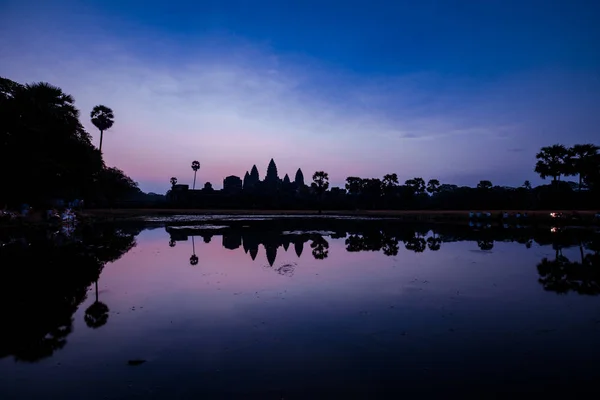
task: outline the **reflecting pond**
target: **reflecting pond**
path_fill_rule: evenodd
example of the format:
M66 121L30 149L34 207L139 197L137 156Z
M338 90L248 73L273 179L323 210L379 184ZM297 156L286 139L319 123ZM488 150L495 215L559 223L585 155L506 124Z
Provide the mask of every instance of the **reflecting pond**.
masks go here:
M465 394L489 398L513 393L578 395L598 392L600 345L600 233L590 230L571 228L549 229L453 226L446 225L379 227L375 224L345 228L290 229L272 224L261 227L206 225L137 227L102 225L65 232L31 231L0 237L0 399L242 398L265 399L431 397Z

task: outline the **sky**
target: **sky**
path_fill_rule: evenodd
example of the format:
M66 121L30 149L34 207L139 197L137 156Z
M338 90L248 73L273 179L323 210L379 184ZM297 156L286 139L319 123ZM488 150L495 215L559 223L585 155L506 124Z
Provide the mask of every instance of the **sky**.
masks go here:
M377 177L396 172L401 181L414 177L437 178L443 183L473 185L485 178L499 185L520 186L526 179L535 184L543 183L533 171L538 148L553 144L600 143L600 2L589 0L358 1L346 0L226 1L0 0L0 75L22 83L46 81L74 96L85 126L98 146L99 133L89 120L89 113L96 103L112 107L116 124L104 134L103 151L106 164L124 170L147 192L165 193L173 175L182 183L193 183L192 160L201 161L196 187L209 181L218 189L227 175L243 176L255 163L263 179L270 159L274 158L281 178L301 167L307 180L317 170L327 171L333 186L343 186L346 176Z

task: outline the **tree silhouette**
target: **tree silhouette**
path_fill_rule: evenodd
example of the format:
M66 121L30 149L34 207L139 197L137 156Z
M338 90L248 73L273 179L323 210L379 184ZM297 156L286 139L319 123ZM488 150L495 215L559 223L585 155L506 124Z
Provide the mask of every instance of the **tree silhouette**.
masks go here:
M317 236L312 242L310 246L313 249L312 252L313 257L318 260L322 260L328 257L328 253L329 245L328 241L321 236Z
M427 244L425 239L420 237L414 237L412 238L404 241L405 247L408 250L418 253L424 252L427 247Z
M394 189L398 186L399 183L398 178L396 173L391 173L393 174L385 174L382 180L382 184L384 191L385 195L389 196L393 193Z
M323 213L322 212L322 199L324 192L328 189L329 185L329 178L327 173L323 171L316 171L313 175L313 181L312 186L316 193L319 197L319 214Z
M409 187L413 193L418 195L419 194L425 193L426 187L426 185L424 179L419 177L414 177L416 178L410 179L405 181L405 185Z
M67 345L67 339L73 328L73 316L87 297L90 286L97 282L105 263L115 260L135 246L135 236L138 232L120 229L111 224L103 224L99 226L81 226L72 240L59 240L61 236L49 235L42 231L27 232L21 237L27 245L23 246L21 241L0 246L0 313L4 327L0 331L0 359L12 355L16 361L35 362L50 356ZM108 309L102 306L97 297L82 317L88 326L95 327L102 326L108 319Z
M177 183L177 181L178 181L176 177L171 177L170 180L170 182L173 188Z
M493 186L492 182L488 180L482 180L477 184L477 188L483 190L488 190L492 188Z
M523 188L525 188L527 190L531 190L532 188L532 186L529 180L525 180L524 185L523 183Z
M395 256L398 254L399 250L399 246L398 241L395 237L383 234L382 239L382 245L381 247L384 254L384 255L389 256Z
M87 326L93 329L96 329L106 324L108 320L109 316L109 309L107 305L99 301L98 296L98 283L96 279L95 284L95 301L91 306L86 309L85 313L84 320Z
M109 129L113 126L114 122L114 116L113 111L109 108L103 105L96 105L92 110L90 115L91 117L91 121L100 131L101 136L100 138L99 151L102 152L103 132Z
M345 188L350 195L358 196L361 193L363 180L361 178L357 177L347 177L346 180Z
M492 240L478 240L477 243L479 248L484 251L489 251L493 249L494 245L494 241Z
M18 188L18 190L0 190L0 203L11 204L41 202L56 198L80 196L87 199L96 200L92 196L102 192L96 186L98 176L105 167L100 152L91 142L91 137L79 120L79 112L74 103L74 98L57 87L47 83L36 83L23 85L0 77L0 171L19 170L18 174L3 174L3 182L5 186ZM28 181L36 182L34 185L22 185Z
M428 248L432 251L436 251L440 250L442 241L441 240L441 239L434 234L434 236L427 238L427 244Z
M195 253L195 246L194 237L192 234L192 239L193 253L189 260L190 264L190 265L194 266L198 264L199 260Z
M570 148L569 151L571 173L579 175L578 190L581 191L583 178L594 166L594 162L597 157L600 147L592 144L577 144Z
M558 144L541 148L540 152L535 155L537 160L534 171L539 174L542 179L546 179L546 177L552 177L554 182L559 181L561 176L569 174L569 151L565 146Z
M200 169L200 165L199 161L196 161L196 160L192 162L191 167L192 168L194 172L193 189L194 191L195 187L196 179L196 174L199 169Z
M439 192L440 183L439 180L435 179L430 179L427 184L427 192L431 194L432 195Z

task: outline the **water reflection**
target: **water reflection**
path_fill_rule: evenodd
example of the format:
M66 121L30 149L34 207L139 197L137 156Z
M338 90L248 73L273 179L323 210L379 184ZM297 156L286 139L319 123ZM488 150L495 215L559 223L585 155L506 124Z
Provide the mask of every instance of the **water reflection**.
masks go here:
M3 238L0 248L0 310L5 328L0 331L0 358L11 356L16 360L32 362L51 356L55 351L64 347L73 329L73 314L87 297L88 288L93 287L95 301L85 310L84 321L89 328L99 329L109 322L110 306L102 301L98 292L98 281L104 265L115 261L135 246L135 238L139 231L106 225L76 231L67 235L61 232L31 231L15 237ZM600 236L597 232L581 229L518 230L485 228L432 226L428 227L399 227L392 229L360 229L330 232L308 231L278 231L225 228L209 229L198 227L167 227L169 249L174 249L179 242L189 242L191 254L188 264L201 267L202 245L211 243L212 236L221 236L222 248L247 254L251 260L256 260L262 246L269 268L282 276L293 277L298 268L298 263L289 261L277 265L277 257L292 249L298 258L307 257L303 247L307 244L310 249L308 256L320 262L332 257L330 240L342 240L346 252L379 252L390 257L402 257L401 250L421 254L429 252L443 252L446 244L457 242L472 242L482 251L493 252L497 243L513 242L529 250L534 243L554 248L554 257L543 257L536 266L540 285L544 290L563 294L571 292L583 295L600 295ZM567 248L578 248L579 259L569 258L562 253ZM195 243L198 237L203 238L198 249Z
M50 356L66 345L68 336L73 332L73 315L81 303L86 299L88 287L95 283L97 300L86 310L85 321L90 328L97 328L105 324L108 318L108 306L98 301L97 282L105 264L116 260L135 246L135 235L139 232L130 232L107 225L92 229L88 228L65 235L61 232L29 231L24 234L3 239L0 248L0 313L3 327L0 331L0 358L11 356L17 361L34 362Z
M169 244L182 240L186 241L191 237L194 260L190 259L190 264L197 265L197 258L195 254L194 235L203 236L205 243L209 243L212 236L222 234L222 247L231 250L241 249L255 261L259 251L259 246L263 246L268 263L271 268L275 265L279 248L286 252L292 243L297 257L302 257L305 242L310 242L311 254L315 260L323 260L329 257L329 243L326 238L344 238L346 252L381 252L387 256L398 256L401 242L405 250L416 253L423 253L428 250L434 252L441 250L444 243L473 241L481 251L489 252L494 249L495 242L509 242L521 244L528 250L535 243L542 246L550 245L557 251L554 259L543 258L537 266L540 277L539 281L545 290L560 293L574 292L587 295L600 295L599 236L598 232L584 229L561 229L555 228L540 230L478 228L468 227L407 227L383 230L370 228L363 230L347 232L341 231L325 233L313 232L285 232L238 230L223 228L219 230L206 230L202 226L182 228L172 227L166 228L170 236ZM571 261L561 254L563 248L579 247L580 261ZM283 275L292 276L296 265L286 264L274 269Z
M22 398L62 398L61 391L68 386L73 398L130 398L156 392L155 398L199 398L205 389L218 398L272 397L261 394L275 382L283 388L276 398L311 398L308 392L337 394L363 390L398 388L408 392L434 388L439 399L453 385L477 383L485 394L504 388L527 390L560 380L569 388L591 376L600 357L596 344L599 326L597 300L588 296L600 294L600 242L598 232L581 229L510 229L461 226L381 226L357 224L331 230L285 230L281 227L248 228L241 225L225 227L187 226L142 231L105 226L70 233L35 231L0 239L0 309L3 325L0 336L0 375L10 377L0 383L0 392L19 393ZM105 384L89 389L100 377ZM15 366L12 360L31 362ZM34 380L41 384L28 386L24 383Z

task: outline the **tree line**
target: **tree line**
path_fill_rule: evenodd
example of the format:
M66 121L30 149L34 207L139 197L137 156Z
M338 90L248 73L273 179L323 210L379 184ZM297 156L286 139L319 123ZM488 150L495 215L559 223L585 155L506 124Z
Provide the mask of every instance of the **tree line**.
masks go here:
M43 82L27 84L22 84L0 77L0 169L3 173L2 178L3 189L0 193L0 207L18 207L22 202L35 206L47 206L57 199L67 200L83 199L89 204L105 205L120 199L141 194L138 184L118 168L106 166L101 153L103 134L115 123L112 109L102 105L95 106L90 113L91 122L99 129L101 134L99 148L92 145L91 137L80 121L80 111L76 108L74 98L58 87Z
M385 174L382 178L364 178L356 176L347 177L344 187L330 187L328 172L318 170L313 174L310 186L298 187L292 184L282 184L277 187L269 186L269 190L245 189L233 194L204 189L199 193L191 193L181 197L167 195L173 206L207 208L267 209L368 210L386 209L391 210L432 209L447 210L480 209L554 209L558 208L573 209L592 209L598 206L600 199L600 164L599 147L592 144L576 145L570 148L558 144L542 148L536 156L537 160L534 169L542 179L553 178L551 183L535 187L527 180L519 187L496 186L489 180L482 180L474 187L442 183L437 179L425 180L421 177L410 178L401 183L396 173ZM561 176L578 176L579 183L561 181ZM172 186L177 182L176 178L171 178Z

